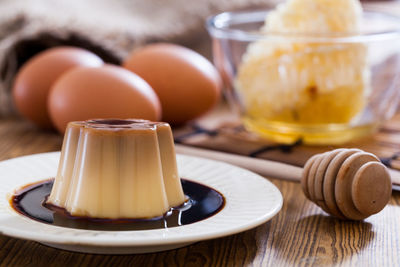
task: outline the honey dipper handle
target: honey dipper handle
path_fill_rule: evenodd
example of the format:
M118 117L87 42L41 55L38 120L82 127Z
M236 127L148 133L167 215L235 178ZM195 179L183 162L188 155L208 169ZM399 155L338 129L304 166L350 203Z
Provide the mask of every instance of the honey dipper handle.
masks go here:
M176 152L181 154L202 157L230 163L250 170L267 177L287 180L296 182L300 182L302 172L302 168L291 165L268 160L254 158L238 155L222 152L215 151L204 149L190 147L183 145L176 144L175 146Z
M388 168L389 173L391 178L392 184L400 185L400 171Z

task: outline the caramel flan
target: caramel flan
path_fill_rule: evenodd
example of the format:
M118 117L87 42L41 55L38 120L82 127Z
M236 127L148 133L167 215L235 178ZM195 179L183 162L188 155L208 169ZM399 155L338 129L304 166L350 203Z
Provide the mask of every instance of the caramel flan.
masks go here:
M58 169L53 188L46 203L63 208L73 216L116 219L125 218L152 218L162 216L173 207L183 204L186 200L178 174L173 139L170 126L166 123L141 120L99 119L93 120L69 123L65 135Z

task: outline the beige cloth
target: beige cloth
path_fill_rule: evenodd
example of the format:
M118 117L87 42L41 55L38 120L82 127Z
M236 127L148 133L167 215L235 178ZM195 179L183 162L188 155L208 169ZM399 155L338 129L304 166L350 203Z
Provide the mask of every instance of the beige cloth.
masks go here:
M197 44L206 38L204 24L207 16L223 11L275 4L279 0L133 0L37 0L33 1L25 0L1 0L0 8L0 116L13 113L13 106L10 97L10 90L15 74L20 66L33 55L49 47L60 45L72 45L84 47L95 52L107 62L117 63L135 47L149 42L160 41L176 42L194 48L201 47Z

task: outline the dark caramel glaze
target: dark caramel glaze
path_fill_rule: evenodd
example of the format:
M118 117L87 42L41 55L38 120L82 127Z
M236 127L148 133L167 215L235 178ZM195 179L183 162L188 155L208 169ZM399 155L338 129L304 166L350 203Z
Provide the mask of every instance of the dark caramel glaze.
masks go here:
M13 208L19 213L32 219L40 222L68 228L91 230L118 231L146 230L167 228L190 224L209 218L222 210L225 204L225 200L222 194L215 190L207 186L194 182L188 180L182 179L182 186L185 193L189 200L181 206L173 208L165 215L157 218L147 219L100 219L84 217L76 217L72 216L62 208L44 204L47 197L50 193L53 185L53 179L49 179L35 184L30 184L16 191L10 201Z
M114 127L123 128L132 128L141 127L152 126L153 122L147 121L149 120L135 119L91 119L93 120L88 120L83 122L87 127L102 128L116 128Z
M145 123L148 121L144 120L140 120L126 119L96 119L88 121L88 123L93 124L100 124L113 126L115 125L119 126L124 125L128 125L136 123Z
M84 121L80 121L70 122L68 127L75 127L83 129L92 133L108 135L116 135L123 134L127 132L132 130L136 132L140 131L145 134L147 131L150 135L154 130L167 127L170 128L169 124L164 122L154 122L146 120L140 119L122 119L113 118L109 119L93 119Z

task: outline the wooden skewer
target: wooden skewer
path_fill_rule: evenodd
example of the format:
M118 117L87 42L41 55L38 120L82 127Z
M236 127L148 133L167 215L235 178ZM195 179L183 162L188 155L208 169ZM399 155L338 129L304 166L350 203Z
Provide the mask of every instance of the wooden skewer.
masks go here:
M255 172L263 176L267 177L280 179L287 180L295 182L300 182L302 174L303 168L283 163L281 163L269 160L253 158L245 156L210 150L186 146L184 145L176 144L175 147L177 153L194 156L202 157L221 161L236 165L250 170ZM392 184L400 185L400 171L392 169L388 169L391 177Z

